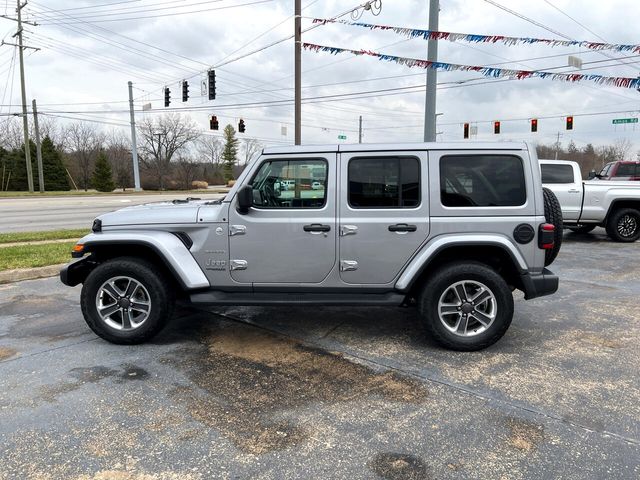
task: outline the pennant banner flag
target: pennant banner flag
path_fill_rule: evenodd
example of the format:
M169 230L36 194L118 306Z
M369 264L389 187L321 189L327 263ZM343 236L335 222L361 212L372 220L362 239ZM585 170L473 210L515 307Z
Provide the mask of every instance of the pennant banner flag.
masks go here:
M442 62L432 62L427 60L402 57L365 50L355 50L325 46L308 43L303 43L304 49L316 52L327 52L335 55L339 53L350 53L356 55L366 55L376 57L380 60L392 62L409 67L428 68L444 71L464 71L477 72L487 77L493 77L497 78L504 77L521 80L527 78L540 78L570 82L588 81L603 85L636 89L640 88L640 78L622 77L613 77L596 74L561 73L542 71L517 70L491 67L454 64Z
M454 42L461 41L472 43L502 43L508 46L522 44L532 44L539 43L554 47L558 46L573 47L581 47L596 51L607 50L612 50L622 52L627 52L640 53L640 45L616 44L604 43L587 41L569 40L547 39L527 37L514 37L498 35L492 35L470 34L427 30L381 25L335 19L322 19L314 18L313 23L319 24L336 23L367 28L373 30L387 30L411 38L422 38L425 40L446 40Z

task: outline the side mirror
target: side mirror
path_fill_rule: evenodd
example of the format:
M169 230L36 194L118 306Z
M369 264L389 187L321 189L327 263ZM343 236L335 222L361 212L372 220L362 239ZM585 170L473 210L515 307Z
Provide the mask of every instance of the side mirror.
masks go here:
M253 189L251 185L247 185L240 188L237 194L237 212L244 215L248 213L250 208L253 204Z
M591 180L597 177L597 175L595 170L591 170L588 175L588 179Z

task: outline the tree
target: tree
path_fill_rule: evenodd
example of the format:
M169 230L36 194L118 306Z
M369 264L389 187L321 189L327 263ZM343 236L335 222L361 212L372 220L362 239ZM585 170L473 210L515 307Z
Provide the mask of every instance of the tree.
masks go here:
M177 178L180 183L180 187L187 190L192 188L192 182L196 179L200 165L192 159L187 157L180 157L176 163L176 168Z
M106 153L113 170L116 186L120 188L124 191L128 187L133 186L133 169L129 138L120 130L113 129L106 137Z
M112 175L112 170L104 151L100 151L100 152L95 163L95 167L92 178L93 186L100 192L111 192L114 190L115 186Z
M219 138L212 135L202 134L196 142L196 148L200 161L203 162L203 175L205 180L210 183L221 183L223 179L222 172L221 158L223 149L223 145Z
M14 149L9 153L8 160L8 170L11 174L8 190L17 191L24 191L28 190L28 183L27 176L24 144L18 149ZM36 149L35 143L31 141L29 143L30 147L31 163L32 169L37 188L37 172Z
M224 135L225 143L222 155L222 158L224 166L224 178L226 182L233 179L233 168L237 161L238 145L239 141L235 136L235 130L232 125L228 124L224 130Z
M263 145L255 138L246 138L244 144L244 165L246 166L250 160L254 157L254 155L263 149Z
M141 154L140 159L142 164L157 180L159 189L164 189L166 179L170 175L172 167L171 162L175 154L185 152L199 136L197 126L190 117L183 117L178 114L169 114L154 120L146 118L141 121L138 128L141 140Z
M47 134L42 141L41 147L43 168L44 183L46 191L66 191L70 190L67 174L65 167L62 160L62 153L60 149L55 146L53 141Z
M101 148L104 141L104 137L103 133L98 131L95 126L87 123L79 122L68 125L65 134L67 139L69 148L71 149L70 157L76 168L79 176L79 184L86 192L90 185L93 164Z

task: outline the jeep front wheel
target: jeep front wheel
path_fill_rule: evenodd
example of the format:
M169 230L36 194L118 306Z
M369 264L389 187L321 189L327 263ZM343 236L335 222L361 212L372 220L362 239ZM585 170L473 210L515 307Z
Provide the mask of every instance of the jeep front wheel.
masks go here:
M105 262L96 267L88 276L83 285L81 296L81 307L86 323L97 335L110 342L118 344L137 344L148 340L154 336L165 326L172 314L174 305L174 297L170 285L165 276L145 260L134 258L117 258Z
M419 301L419 309L426 330L433 339L443 346L454 350L467 351L480 350L497 342L504 334L510 325L513 315L513 299L510 288L498 273L484 264L472 262L448 264L434 273L424 286Z

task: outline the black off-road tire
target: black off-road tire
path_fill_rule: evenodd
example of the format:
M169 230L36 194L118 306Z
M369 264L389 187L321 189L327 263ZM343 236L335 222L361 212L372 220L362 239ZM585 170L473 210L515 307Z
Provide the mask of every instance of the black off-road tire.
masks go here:
M595 229L597 225L582 225L578 226L566 227L568 229L573 232L577 234L585 234L589 233Z
M175 298L172 284L164 273L150 262L139 258L131 257L119 257L105 262L97 266L88 276L83 285L81 295L81 308L87 325L100 337L112 343L119 344L139 344L149 340L160 332L166 325L173 314ZM119 330L106 323L99 314L96 300L100 289L107 281L117 277L129 277L142 284L148 293L150 308L148 316L137 328L130 330Z
M632 208L622 208L613 212L610 216L607 222L606 229L607 234L614 240L620 242L634 242L640 238L640 211Z
M549 189L543 186L544 208L544 214L547 223L553 224L555 228L554 235L554 247L551 249L545 250L545 266L551 265L556 258L561 248L563 236L563 220L561 206L554 193Z
M418 309L425 329L429 336L442 346L449 349L461 351L474 351L486 348L497 342L505 333L509 327L513 318L514 306L513 298L510 288L502 277L493 269L483 263L466 261L447 264L435 271L426 282L418 299ZM440 318L439 305L440 300L444 293L457 283L464 281L478 282L489 288L495 299L496 313L495 318L486 330L472 336L462 336L452 332L446 328Z

